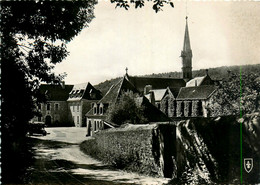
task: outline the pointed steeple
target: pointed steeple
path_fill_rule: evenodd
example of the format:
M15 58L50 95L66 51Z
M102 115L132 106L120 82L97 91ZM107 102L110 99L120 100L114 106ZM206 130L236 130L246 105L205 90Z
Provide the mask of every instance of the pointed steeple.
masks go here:
M186 15L186 25L185 29L184 40L183 49L181 53L183 68L182 66L183 75L183 79L190 80L192 77L192 50L191 50L189 34L188 27L188 20L187 22L188 17Z
M190 42L189 33L188 26L188 22L187 21L188 17L186 15L186 22L185 33L184 38L183 51L186 51L187 52L191 50Z

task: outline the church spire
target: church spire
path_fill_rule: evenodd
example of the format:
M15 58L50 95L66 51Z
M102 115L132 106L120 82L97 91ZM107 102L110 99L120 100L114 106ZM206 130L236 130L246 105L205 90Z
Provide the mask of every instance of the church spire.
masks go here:
M188 17L186 15L186 22L185 33L184 38L183 51L187 51L186 52L191 50L190 41L188 27L188 20L187 22Z
M182 61L182 65L183 65L182 69L183 73L183 79L191 80L190 79L192 78L192 50L191 50L189 34L188 27L188 18L186 15L186 25L185 29L184 40L183 49L181 53Z

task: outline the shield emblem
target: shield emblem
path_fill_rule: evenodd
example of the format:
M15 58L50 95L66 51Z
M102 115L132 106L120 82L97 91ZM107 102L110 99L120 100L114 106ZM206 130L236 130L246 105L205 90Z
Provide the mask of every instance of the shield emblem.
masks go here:
M251 158L244 158L244 168L247 173L250 173L253 168L253 159Z

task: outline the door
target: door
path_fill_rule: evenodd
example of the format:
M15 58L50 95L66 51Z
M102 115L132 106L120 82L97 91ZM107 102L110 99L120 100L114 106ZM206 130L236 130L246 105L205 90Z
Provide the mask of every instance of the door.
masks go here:
M45 117L45 123L47 126L51 125L51 115L50 117L49 115Z

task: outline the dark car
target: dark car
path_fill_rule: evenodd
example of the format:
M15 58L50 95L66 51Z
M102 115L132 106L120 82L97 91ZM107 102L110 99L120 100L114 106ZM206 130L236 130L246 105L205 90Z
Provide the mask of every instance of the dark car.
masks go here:
M29 123L28 126L28 131L29 135L39 134L45 136L47 135L47 133L45 129L44 130L45 126L44 122L32 122L34 123Z

